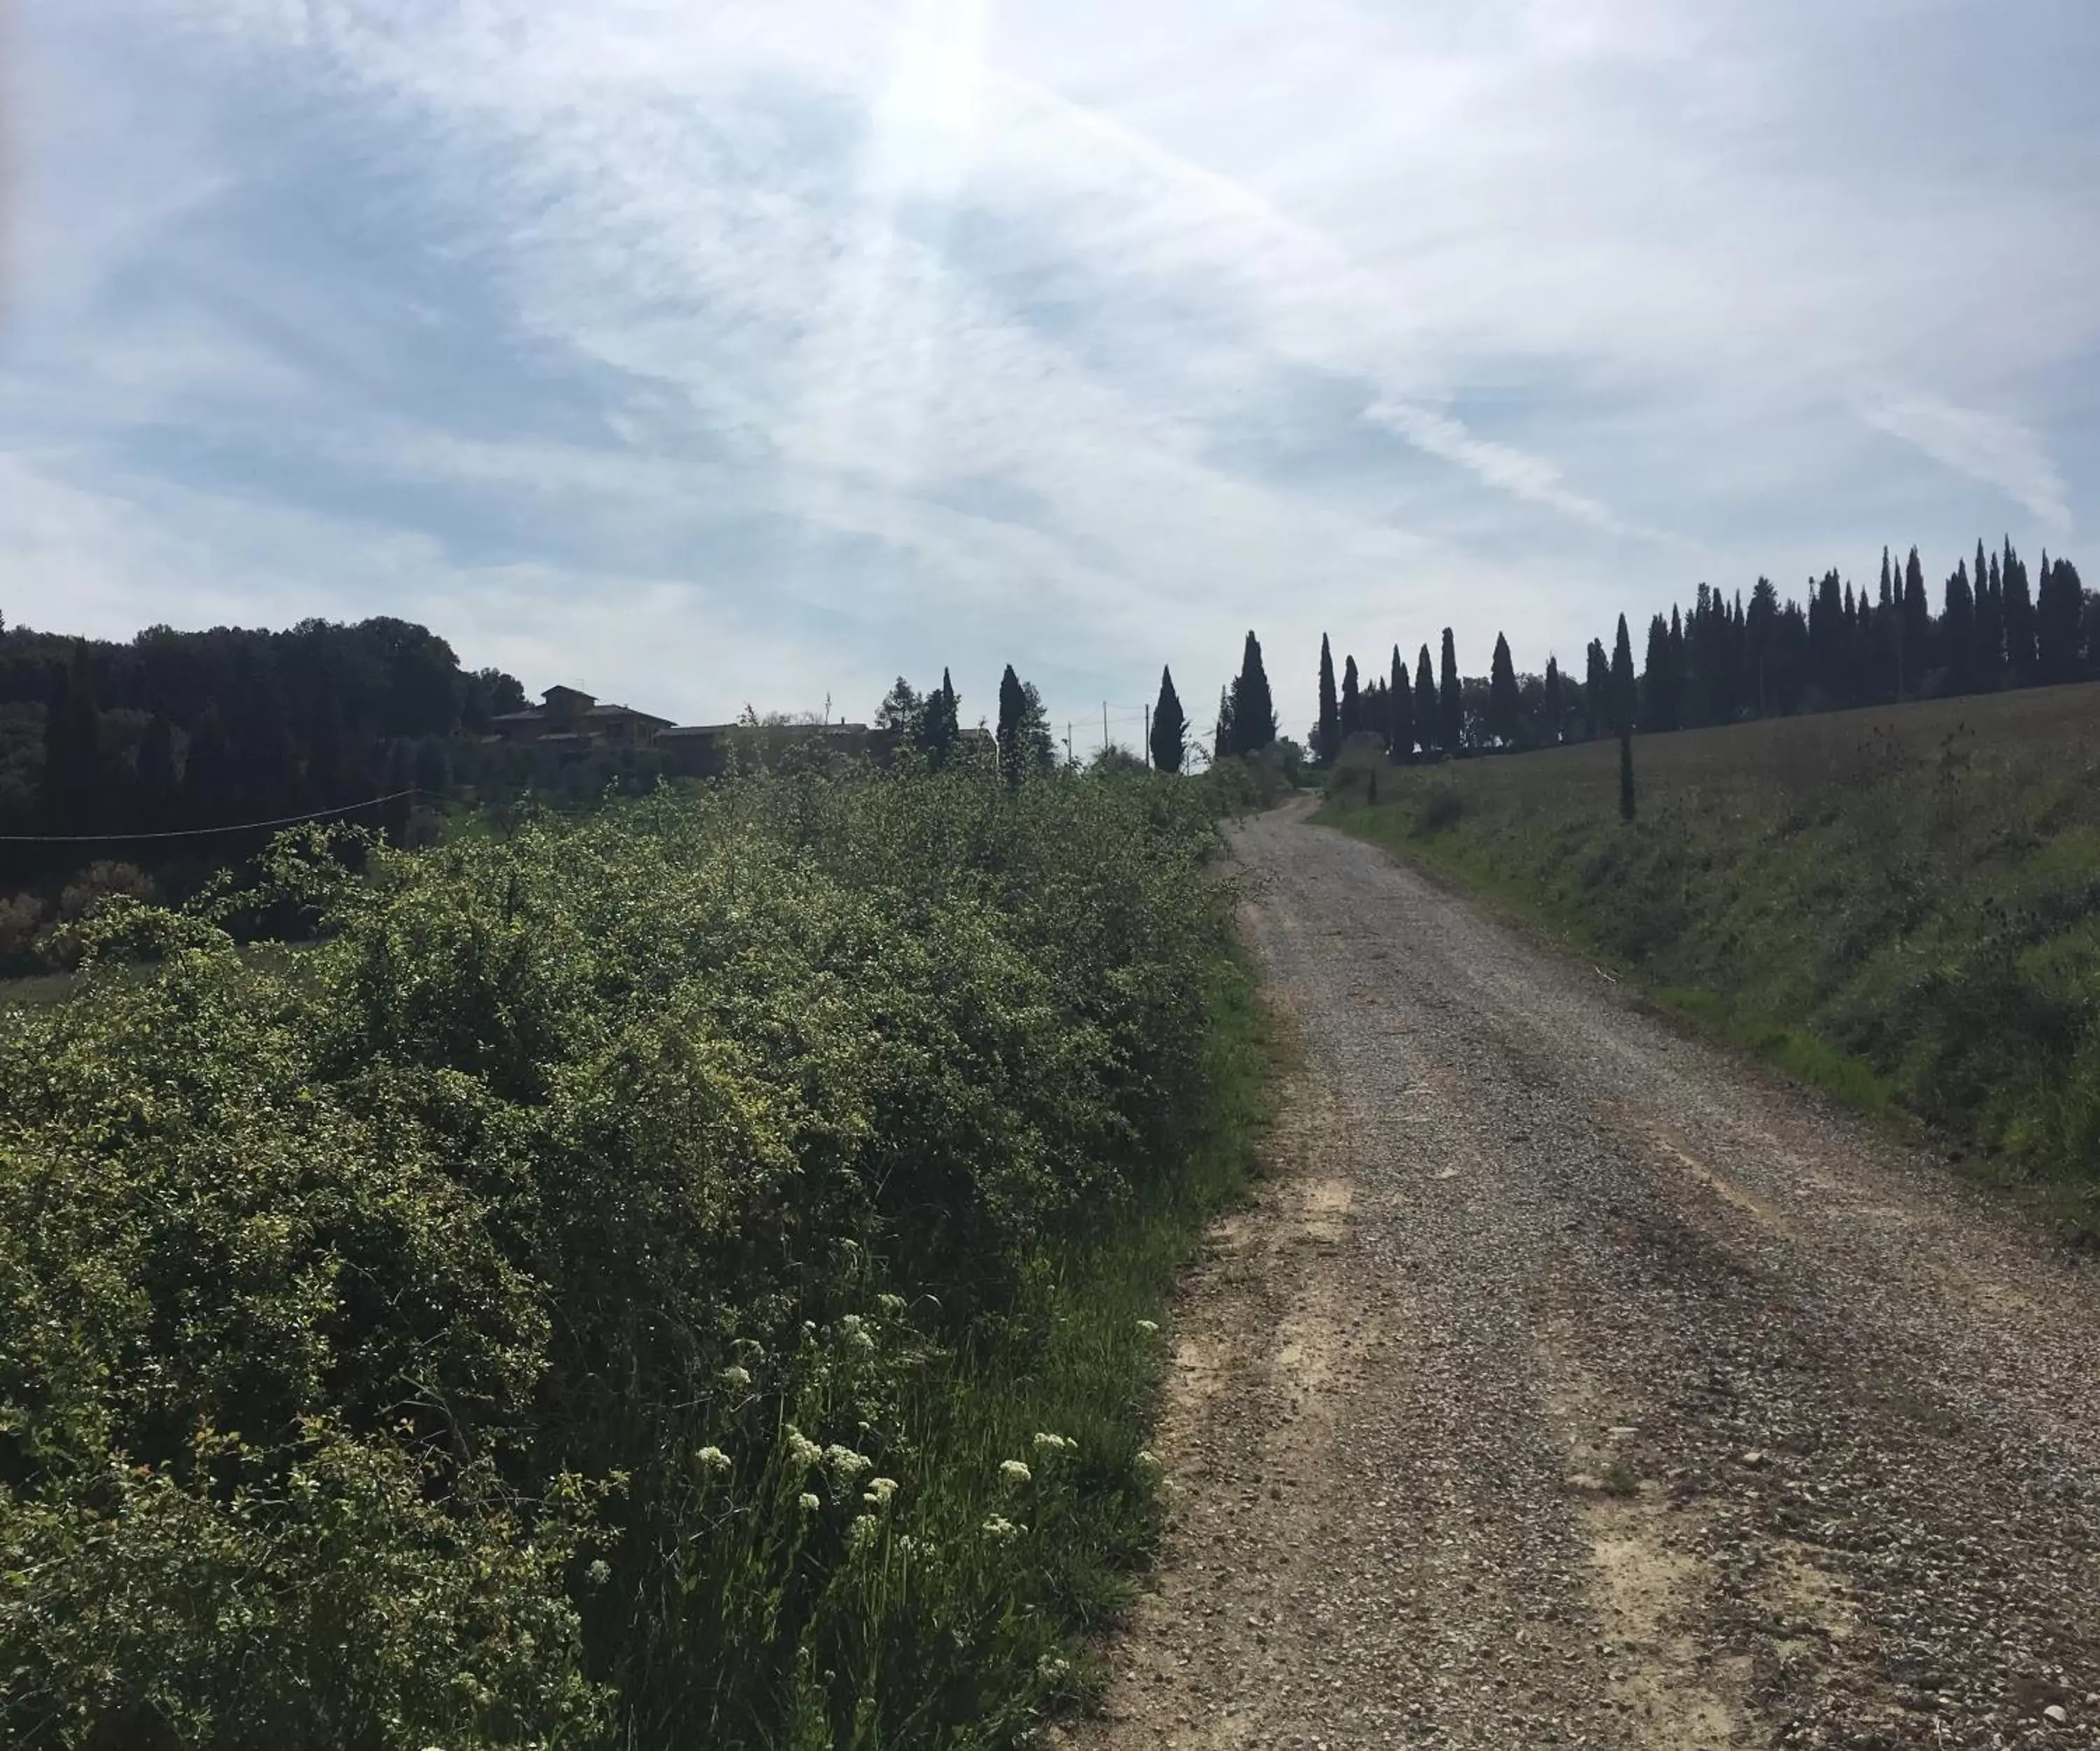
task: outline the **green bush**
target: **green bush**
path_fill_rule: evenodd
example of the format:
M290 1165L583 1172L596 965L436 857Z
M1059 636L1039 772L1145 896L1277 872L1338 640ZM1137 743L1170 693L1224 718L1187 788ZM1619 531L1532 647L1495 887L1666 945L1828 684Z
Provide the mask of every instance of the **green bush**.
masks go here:
M579 823L540 819L414 854L374 849L353 877L311 840L280 842L269 892L218 902L305 911L317 941L298 955L245 955L207 919L113 902L78 927L89 952L80 995L0 1020L0 1739L27 1745L406 1747L999 1744L1082 1683L1070 1651L1154 1527L1140 1424L1158 1345L1145 1318L1193 1222L1231 1180L1251 1117L1255 1034L1198 787L1114 779L1006 787L955 776L833 781L808 775L621 802ZM149 977L116 963L119 946L159 958Z

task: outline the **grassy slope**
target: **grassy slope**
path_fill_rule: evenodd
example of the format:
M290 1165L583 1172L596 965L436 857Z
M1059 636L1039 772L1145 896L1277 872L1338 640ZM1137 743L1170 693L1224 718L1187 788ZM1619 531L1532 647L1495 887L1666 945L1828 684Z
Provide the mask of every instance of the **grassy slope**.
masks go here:
M1379 768L1372 805L1368 764L1338 774L1324 818L1496 898L1634 975L1664 1001L1862 1107L1920 1117L2013 1168L2071 1184L2084 1226L2100 1215L2100 687L2080 686L1636 739L1638 820L1618 821L1617 743L1599 743L1425 769Z

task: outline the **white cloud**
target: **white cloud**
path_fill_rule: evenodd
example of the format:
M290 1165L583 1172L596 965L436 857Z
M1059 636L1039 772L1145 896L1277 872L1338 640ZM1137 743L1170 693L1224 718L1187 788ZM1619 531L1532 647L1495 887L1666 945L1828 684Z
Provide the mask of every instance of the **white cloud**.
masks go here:
M1860 415L1871 425L1913 446L1951 470L1997 489L2039 518L2052 536L2067 533L2071 523L2067 483L2036 434L2018 422L1996 412L1957 406L1934 395L1915 393L1868 397L1860 403Z
M398 509L320 516L309 532L392 556L375 569L330 555L331 589L411 578L442 630L497 626L486 602L589 589L607 606L591 646L607 692L664 684L669 601L707 623L676 682L682 698L740 703L755 651L803 697L954 660L989 668L1019 652L1076 696L1150 686L1160 655L1226 668L1254 621L1282 675L1325 628L1371 651L1454 624L1470 651L1508 624L1569 655L1594 628L1690 587L1694 559L1745 579L1833 540L1877 553L1892 506L1928 541L1996 515L1887 448L1856 443L1862 417L2062 529L2079 509L2078 473L2054 464L2050 395L2093 373L2100 125L2045 75L2089 27L2072 0L2036 0L2034 61L1992 70L2021 108L1935 102L1928 139L1858 94L1962 81L1978 52L2025 53L1904 0L1827 10L1797 0L1728 0L1692 11L1650 0L1373 7L961 0L696 7L672 1L85 0L65 80L106 91L42 170L25 247L45 364L0 359L0 443L39 446L38 479L136 508L139 540L112 552L77 517L39 550L76 577L150 561L178 619L231 592L276 599L240 522L281 486L136 494L141 430L271 447L279 473L386 489ZM455 227L421 258L404 304L469 282L516 336L599 372L571 421L504 432L430 408L374 413L331 386L351 367L245 345L224 310L117 311L110 288L156 281L171 226L228 191L270 186L272 130L356 183L425 195ZM422 486L517 507L521 529L558 506L567 557L525 568L471 563ZM154 179L153 108L93 51L95 20L115 42L151 20L181 103L175 174ZM130 182L165 189L39 274L42 235ZM1992 418L1915 395L1846 404L1833 385L1935 382ZM716 555L754 518L786 530L752 572ZM325 329L337 287L302 285L299 322ZM24 561L0 554L0 582L19 592Z

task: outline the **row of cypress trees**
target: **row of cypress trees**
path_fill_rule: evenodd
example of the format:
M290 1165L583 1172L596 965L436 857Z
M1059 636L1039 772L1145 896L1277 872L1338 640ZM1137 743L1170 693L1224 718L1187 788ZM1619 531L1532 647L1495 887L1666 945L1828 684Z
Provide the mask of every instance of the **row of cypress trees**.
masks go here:
M1810 584L1806 603L1785 599L1762 576L1745 600L1701 584L1692 605L1652 617L1639 671L1626 617L1619 616L1612 647L1591 639L1579 682L1549 655L1542 676L1517 674L1506 636L1498 634L1487 677L1460 677L1451 629L1443 629L1440 664L1424 644L1411 671L1396 645L1386 676L1365 681L1348 655L1338 684L1330 640L1322 637L1312 753L1330 762L1352 735L1374 734L1395 757L1413 758L1590 739L1630 730L1657 731L1773 716L2084 680L2100 674L2100 594L2088 593L2071 561L2042 557L2036 585L2009 538L1997 554L1977 544L1973 572L1965 556L1943 584L1941 612L1931 612L1917 549L1898 562L1884 549L1877 594L1855 589L1834 569Z

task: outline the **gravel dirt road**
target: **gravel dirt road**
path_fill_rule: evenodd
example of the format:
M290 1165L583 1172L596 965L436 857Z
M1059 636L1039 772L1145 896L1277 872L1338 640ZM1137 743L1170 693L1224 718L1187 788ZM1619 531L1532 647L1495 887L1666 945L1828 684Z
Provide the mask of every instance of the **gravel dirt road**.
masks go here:
M1113 1661L1105 1717L1057 1734L1105 1751L1158 1746L2100 1746L2100 1286L2094 1269L1917 1155L1644 1012L1594 970L1485 915L1361 844L1308 823L1299 804L1239 828L1249 936L1301 1049L1259 1197L1216 1232L1182 1307L1162 1448L1176 1501L1169 1547Z

